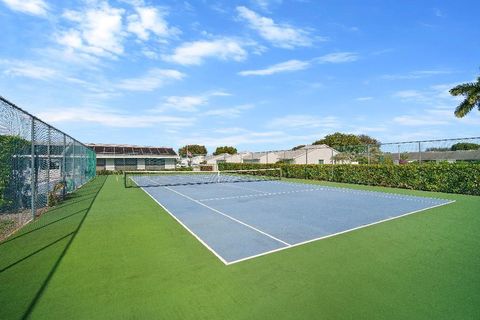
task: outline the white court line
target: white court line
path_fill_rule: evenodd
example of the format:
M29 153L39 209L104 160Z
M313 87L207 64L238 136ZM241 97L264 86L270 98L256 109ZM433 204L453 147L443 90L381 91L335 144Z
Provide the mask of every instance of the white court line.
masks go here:
M261 230L241 221L226 214L201 202L186 195L182 193L168 187L163 187L166 189L171 191L192 201L215 212L232 220L251 229L260 233L276 241L284 244L288 246L292 246L290 244L267 233Z
M209 198L199 199L198 201L204 202L205 201L211 201L228 200L245 198L256 197L265 197L269 196L282 195L294 193L309 192L322 190L322 188L312 188L310 189L292 190L288 191L270 192L266 192L262 194L253 194L234 196L221 197Z
M245 187L234 185L227 183L223 185L228 186L239 189L248 190L260 193L268 193L268 192L260 190L259 190L252 188Z
M221 261L226 265L228 265L228 262L219 254L205 242L196 234L190 229L181 221L171 212L164 206L154 197L146 190L142 187L141 189L150 197L174 219L182 226L212 253Z
M340 187L334 186L324 185L317 183L308 183L293 181L283 180L281 181L265 181L270 183L287 184L293 185L296 187L301 187L307 185L315 185L323 187L327 190L346 193L361 194L370 194L378 197L391 198L396 198L406 200L416 201L423 202L433 202L427 200L430 199L445 201L450 201L447 199L443 198L427 197L410 195L392 192L386 192L382 191L370 190L355 189L348 187ZM368 185L358 185L361 186L370 186ZM402 190L408 190L407 188ZM310 180L313 181L318 181L316 180ZM396 188L390 188L395 189Z
M288 247L285 247L276 249L251 256L229 262L226 263L226 265L230 265L262 256L272 253L299 246L310 243L316 241L332 237L364 228L385 222L396 219L404 217L412 214L417 213L438 207L453 203L456 201L451 199L451 201L441 204L436 205L407 213L397 216L385 219L368 224L360 226L346 230L328 235L308 240L299 243L293 244Z

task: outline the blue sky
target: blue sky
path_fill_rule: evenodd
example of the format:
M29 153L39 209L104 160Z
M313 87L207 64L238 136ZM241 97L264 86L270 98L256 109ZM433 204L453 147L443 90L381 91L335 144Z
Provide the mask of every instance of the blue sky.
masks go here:
M300 144L310 143L336 131L370 135L384 142L426 139L479 136L480 114L476 109L464 119L455 119L453 111L459 100L449 96L448 89L461 82L473 81L480 71L480 1L316 1L312 0L190 1L93 1L0 0L0 27L2 38L0 53L0 94L84 142L133 144L178 147L187 143L205 144L211 152L218 145L233 145L242 150L261 150L287 148Z

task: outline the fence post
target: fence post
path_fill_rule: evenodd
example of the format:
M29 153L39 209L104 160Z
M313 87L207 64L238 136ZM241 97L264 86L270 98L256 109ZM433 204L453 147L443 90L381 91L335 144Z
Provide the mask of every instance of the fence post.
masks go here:
M331 161L330 159L331 165L331 177L330 181L334 181L334 150L333 148L329 148L331 149Z
M421 151L421 143L419 140L418 145L419 160L419 164L423 163L422 162Z
M400 165L401 161L400 163L401 157L400 150L400 146L398 143L397 147L398 159L398 163L396 164Z
M35 217L36 211L36 181L35 155L35 120L32 116L31 119L31 201L32 219L36 218Z
M61 134L63 135L63 143L62 162L62 173L61 171L62 176L63 188L62 192L62 196L63 200L65 198L67 185L66 184L66 138L65 134Z
M75 171L75 140L73 140L73 144L72 161L72 175L73 189L71 190L75 190L76 188Z
M308 164L308 149L305 149L305 162L306 160L305 167L305 179L308 179L308 170L307 166Z
M50 155L51 151L51 128L52 127L48 126L47 137L48 135L47 144L47 174L47 204L48 202L48 197L50 190L50 165L51 159Z

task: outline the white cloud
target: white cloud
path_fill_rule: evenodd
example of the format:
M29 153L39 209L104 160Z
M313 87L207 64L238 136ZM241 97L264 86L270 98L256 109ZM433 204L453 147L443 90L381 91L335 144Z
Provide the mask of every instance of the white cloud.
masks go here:
M77 107L75 108L69 108L53 109L47 112L43 112L39 114L39 117L46 121L51 123L70 122L89 122L110 127L134 128L143 127L149 127L160 124L173 127L183 127L192 125L195 121L195 118L189 118L169 116L136 115L121 113L111 109L86 107Z
M471 125L476 126L480 125L480 115L474 114L469 117L461 118L456 118L454 115L454 107L447 107L440 106L429 109L425 109L420 113L415 114L398 116L393 119L393 122L406 126L425 126L448 125L456 125L460 124L465 125Z
M179 31L178 29L169 27L167 22L164 18L166 14L165 12L154 7L135 7L136 14L129 15L127 18L128 23L127 30L135 34L139 38L144 41L149 40L151 33L159 37L169 37L178 33Z
M131 91L152 91L164 85L168 82L175 80L182 80L186 75L176 70L168 69L160 69L156 68L148 71L144 76L136 78L126 79L123 80L115 86L118 88Z
M341 63L352 62L358 60L359 58L357 54L353 52L334 52L336 53L332 53L313 59L318 63Z
M367 96L363 97L359 97L354 100L358 101L368 101L373 100L373 97Z
M339 52L337 53L333 53L322 56L309 60L298 60L294 59L273 65L263 69L253 70L247 70L239 72L239 75L245 76L249 76L253 75L258 76L270 75L278 73L287 72L297 71L306 69L312 66L313 63L323 64L326 63L342 63L351 62L357 60L358 56L354 53L348 52Z
M197 111L199 106L205 105L209 99L205 96L170 96L165 99L165 103L162 105L166 108L172 108L178 110L178 111L193 112ZM161 109L164 110L164 108Z
M246 104L238 106L234 107L226 108L212 109L207 111L202 115L209 116L214 116L228 118L236 118L240 116L245 110L248 110L254 108L254 105L250 104Z
M309 67L310 63L306 61L294 60L290 60L278 64L272 65L264 69L254 70L248 70L239 72L239 74L243 76L256 75L271 75L276 73L296 71L305 69Z
M417 79L424 78L432 76L446 74L450 74L451 72L450 71L442 70L421 70L419 71L413 71L408 73L402 74L389 74L381 76L382 79L391 80L404 80Z
M214 58L222 60L226 60L243 61L247 56L247 51L243 48L243 44L241 42L231 38L220 38L222 39L210 40L203 40L185 43L175 49L173 54L169 55L164 55L163 58L166 61L172 62L183 65L199 65L203 63L206 58Z
M3 72L4 74L15 77L23 77L40 80L48 80L58 76L58 72L55 70L50 68L39 66L31 62L25 61L21 61L13 60L15 61L7 60L0 60L0 64L6 66Z
M268 127L273 128L300 128L307 129L323 127L329 128L333 128L338 127L339 123L337 118L333 116L320 117L316 116L308 115L286 115L286 116L273 119L273 120L268 123Z
M320 137L324 136L327 132L316 132L312 134L300 135L291 134L280 130L264 131L253 131L241 128L233 127L232 129L228 128L223 128L216 131L222 134L213 136L212 137L211 132L204 134L195 134L190 137L184 138L179 140L177 144L182 145L192 143L199 143L204 144L209 147L213 147L221 145L234 145L232 146L246 145L267 144L272 147L270 149L280 148L286 144L291 144L295 145L300 143L303 141L312 141Z
M268 10L269 7L273 4L279 4L283 1L281 0L253 0L252 2L257 6L264 10Z
M198 107L206 105L209 103L210 98L218 96L230 96L230 94L226 92L220 91L214 91L212 92L208 92L201 95L181 96L170 96L166 97L160 107L150 110L153 112L161 112L168 111L173 109L178 111L187 112L196 112L199 110Z
M45 16L47 13L49 8L46 2L42 0L1 0L12 10L32 15L41 16Z
M122 21L124 10L116 8L110 7L107 2L101 2L100 4L88 7L81 11L66 10L62 16L76 25L75 27L61 33L57 35L57 42L62 45L71 50L78 50L91 54L100 56L119 55L123 53L123 40L126 35L123 29Z
M438 106L445 105L456 106L457 103L462 100L462 97L454 97L450 95L449 90L458 84L456 83L452 83L450 84L444 84L434 85L422 90L403 90L393 93L392 97L397 98L405 102L411 103L424 104L432 106Z
M438 118L433 115L426 116L422 115L423 116L417 115L406 115L402 116L394 117L393 122L394 122L401 125L408 126L424 126L439 125L443 125L448 124L448 121L442 120L438 120Z
M277 47L291 49L295 47L300 47L311 46L313 43L309 32L303 29L294 27L288 24L279 24L270 18L264 17L249 9L243 6L238 6L236 9L241 19L245 20L250 28L258 32L261 37L270 42Z

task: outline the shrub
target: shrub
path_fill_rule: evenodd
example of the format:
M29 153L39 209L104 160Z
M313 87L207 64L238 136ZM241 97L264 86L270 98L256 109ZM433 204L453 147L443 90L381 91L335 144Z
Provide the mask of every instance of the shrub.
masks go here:
M260 164L222 163L218 165L221 170L256 169L281 167L283 176L289 178L309 179L336 182L369 185L441 192L476 195L480 195L480 165L467 163L436 163L393 165L374 164L370 165L350 165L346 164L336 165L306 165L284 164Z

